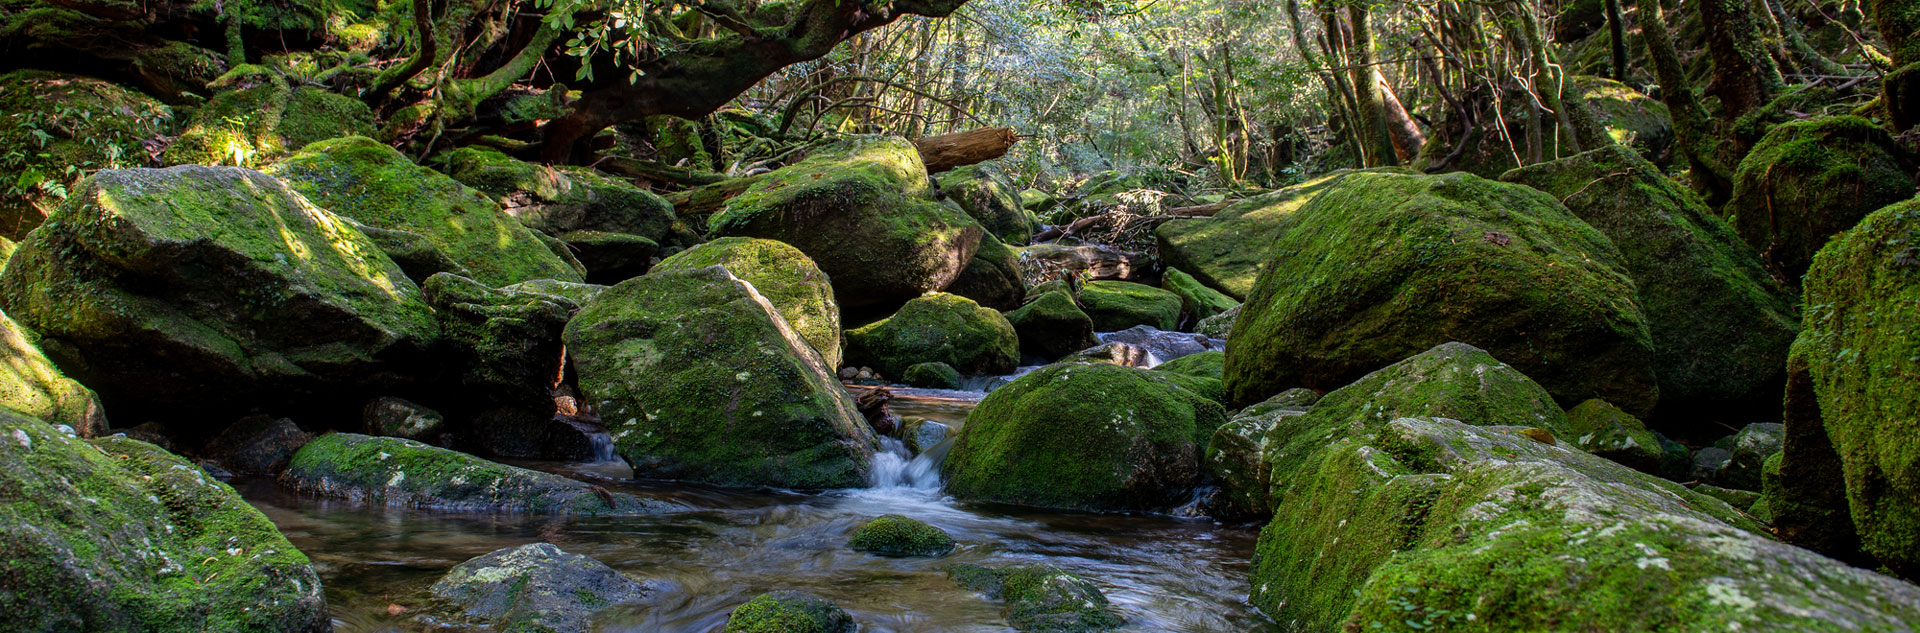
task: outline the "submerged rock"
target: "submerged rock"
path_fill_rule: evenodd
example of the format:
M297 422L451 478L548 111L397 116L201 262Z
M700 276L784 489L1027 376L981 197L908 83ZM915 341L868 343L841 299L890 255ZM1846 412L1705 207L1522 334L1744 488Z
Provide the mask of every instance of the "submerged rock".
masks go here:
M951 434L951 427L944 423L918 418L906 418L900 425L899 435L903 443L910 452L917 456L935 448L948 439Z
M859 628L844 610L828 600L794 591L782 590L760 595L731 612L722 633L853 633Z
M1742 159L1734 175L1734 192L1723 210L1736 232L1765 257L1768 265L1789 281L1799 280L1830 237L1851 229L1876 209L1914 197L1916 165L1881 126L1861 117L1839 116L1776 124Z
M452 607L460 619L506 631L535 631L545 633L588 633L595 613L612 605L644 599L651 591L643 584L589 557L566 552L549 543L536 543L497 550L456 565L428 590L434 598Z
M1198 480L1201 449L1226 416L1219 404L1180 385L1170 374L1105 364L1060 363L1034 370L993 391L970 413L941 468L947 491L957 497L1045 507L1126 510L1149 510L1177 505Z
M348 433L331 433L312 440L297 452L279 482L298 492L394 506L555 514L634 514L663 512L681 509L673 504L610 491L600 487L553 474L500 464L454 451L399 438L380 438Z
M848 546L857 551L863 551L885 556L914 557L939 557L951 552L957 545L954 539L944 531L921 521L900 515L890 514L875 518L857 528L849 539Z
M1008 625L1024 633L1094 633L1119 628L1124 622L1098 585L1084 578L1049 565L994 567L965 564L948 568L947 573L957 584L1003 602Z
M1014 328L1002 314L965 298L945 293L938 293L910 300L896 313L884 320L845 332L846 362L854 365L871 366L886 376L903 376L909 366L926 362L942 362L963 373L973 375L995 375L1011 373L1019 362L1019 340Z
M730 485L758 485L797 488L839 488L864 486L877 441L850 398L820 357L752 286L717 266L703 269L663 271L617 284L581 310L567 326L564 336L583 392L607 423L617 451L642 476L692 479Z
M83 441L62 434L49 425L0 408L0 512L0 605L9 629L27 631L135 630L160 632L243 631L318 633L331 629L318 578L306 556L285 539L271 522L233 490L184 460L145 442L114 437Z
M705 268L716 265L724 266L731 274L751 284L770 303L795 331L818 352L829 367L839 367L842 357L840 310L834 301L831 279L799 250L779 241L736 237L723 237L688 249L662 260L654 269L661 271Z
M1080 289L1079 300L1098 331L1107 332L1123 330L1141 325L1169 331L1177 328L1182 311L1182 303L1179 296L1171 292L1143 284L1121 281L1096 280L1087 282Z
M1070 294L1062 290L1043 292L1017 309L1005 313L1008 322L1014 327L1023 353L1050 360L1058 359L1096 344L1092 320L1078 306Z
M1620 255L1607 238L1538 190L1457 173L1438 176L1357 172L1339 180L1310 203L1285 218L1266 265L1229 338L1225 382L1234 403L1252 403L1292 386L1331 390L1376 369L1451 340L1480 346L1528 375L1566 406L1599 396L1631 413L1644 414L1659 400L1652 346L1632 282L1617 265Z
M20 246L0 277L0 301L9 315L42 336L41 343L71 375L97 390L124 415L183 421L228 420L256 404L293 402L323 407L362 402L369 391L411 381L421 355L439 335L439 328L416 286L364 236L273 178L240 168L186 166L163 169L103 170L84 182L55 215Z
M65 377L37 346L34 334L0 312L0 353L7 361L0 365L0 406L54 424L62 424L72 428L84 438L106 434L108 422L96 395L78 382Z

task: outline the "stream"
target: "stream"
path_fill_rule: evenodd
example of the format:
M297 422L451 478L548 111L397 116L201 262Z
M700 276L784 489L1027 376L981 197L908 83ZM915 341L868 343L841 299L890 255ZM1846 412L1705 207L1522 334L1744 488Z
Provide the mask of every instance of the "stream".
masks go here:
M764 591L793 588L826 597L852 613L864 633L1009 632L997 603L953 584L940 570L955 563L1051 564L1097 581L1128 621L1124 631L1257 632L1281 630L1246 604L1248 565L1258 530L1201 519L1041 510L961 502L942 496L932 459L910 459L890 439L890 450L875 459L876 487L807 494L788 491L724 488L679 482L633 480L623 463L513 462L520 465L593 481L608 488L669 499L696 509L667 515L607 518L466 513L392 508L292 495L266 479L238 480L233 484L316 563L339 633L426 630L413 611L422 592L451 566L496 549L541 541L599 560L653 586L649 600L604 611L595 630L607 633L708 633L720 630L732 609ZM958 551L941 558L883 558L848 550L844 543L850 531L872 516L900 513L942 527L962 543ZM895 389L894 412L946 422L958 429L979 393ZM928 455L944 455L944 444Z

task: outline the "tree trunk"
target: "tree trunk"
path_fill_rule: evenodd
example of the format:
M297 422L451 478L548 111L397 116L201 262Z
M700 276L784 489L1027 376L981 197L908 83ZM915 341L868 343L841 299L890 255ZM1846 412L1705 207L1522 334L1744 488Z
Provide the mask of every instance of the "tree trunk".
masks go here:
M1870 10L1876 26L1885 40L1895 69L1883 79L1883 99L1891 120L1897 130L1905 131L1920 125L1920 5L1916 0L1871 0Z
M1399 165L1398 150L1389 131L1387 108L1378 69L1374 64L1371 35L1368 23L1369 7L1359 4L1347 6L1351 35L1350 72L1361 123L1360 131L1363 147L1367 148L1367 167Z
M929 173L938 173L958 167L975 164L1004 156L1018 138L1010 127L987 127L960 132L912 140Z
M1637 0L1640 25L1661 90L1662 101L1668 106L1676 137L1676 147L1687 160L1692 170L1691 184L1711 206L1720 206L1730 197L1732 186L1732 166L1719 158L1714 149L1724 141L1715 137L1712 122L1691 88L1668 31L1660 0Z
M1707 92L1721 98L1723 119L1731 121L1768 103L1784 86L1784 80L1762 36L1764 27L1752 12L1750 0L1697 0L1699 11L1706 36L1707 51L1712 63L1713 71Z
M1611 79L1622 82L1627 82L1628 51L1622 13L1619 0L1605 0L1605 11L1609 32L1609 40L1611 55Z

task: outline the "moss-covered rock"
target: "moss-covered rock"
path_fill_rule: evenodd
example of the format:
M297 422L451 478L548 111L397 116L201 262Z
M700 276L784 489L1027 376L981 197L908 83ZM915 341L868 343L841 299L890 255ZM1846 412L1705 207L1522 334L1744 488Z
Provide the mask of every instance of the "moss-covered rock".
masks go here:
M1049 565L1033 565L998 567L964 564L948 568L947 573L957 584L1001 601L1009 625L1024 633L1098 633L1120 627L1124 622L1098 585L1082 577Z
M716 235L758 237L782 241L804 252L835 280L835 294L844 309L885 308L948 286L973 257L983 232L977 222L963 213L932 202L925 168L912 144L896 137L854 137L817 148L801 161L763 176L709 219L709 230Z
M1113 365L1061 363L1034 370L993 391L970 414L942 467L947 492L959 497L1035 506L1119 510L1147 510L1177 505L1198 479L1201 448L1226 417L1222 406L1177 384L1169 374Z
M1014 244L1028 244L1037 229L1024 208L1011 180L998 166L990 163L983 163L956 168L940 174L937 179L941 193L954 202L965 212L979 222L986 232L1004 242Z
M259 415L250 415L235 422L206 443L195 456L201 459L210 459L232 473L252 475L275 475L285 468L296 451L312 439L313 435L302 430L290 419Z
M979 305L968 299L947 293L936 293L910 301L891 317L862 327L845 331L846 357L848 365L873 367L884 375L901 376L909 366L925 362L943 362L963 373L974 375L1010 374L1019 362L1019 339L1013 327L1000 312Z
M0 236L19 240L40 223L74 190L82 176L99 169L146 166L148 159L142 143L172 132L175 114L169 107L143 94L97 79L33 70L20 70L0 76L0 111L8 115L7 125L0 125L0 147L10 148L8 157L0 158L0 214Z
M970 299L983 306L1004 311L1019 307L1027 295L1028 288L1017 254L991 235L983 235L977 251L964 269L944 291Z
M1157 365L1154 370L1217 380L1223 377L1225 352L1214 350L1210 350L1184 356Z
M380 437L395 437L444 446L447 429L445 416L437 411L401 398L385 396L369 400L362 410L363 430L369 435Z
M533 280L502 287L503 290L531 292L552 295L566 299L583 306L605 292L609 286L546 279L548 280Z
M1237 300L1244 300L1252 291L1261 267L1271 256L1270 250L1283 226L1282 221L1352 172L1341 171L1237 202L1207 218L1175 219L1161 224L1153 230L1159 251L1169 268L1184 270L1206 286L1216 289ZM1403 170L1381 170L1405 174Z
M94 437L102 434L110 427L95 393L76 381L66 378L36 345L36 336L0 312L0 352L6 360L0 367L0 406L52 424L67 425L83 437Z
M612 284L645 274L650 268L659 245L655 241L638 235L595 231L571 231L555 237L565 245L568 252L575 256L585 270L584 277L587 282L598 284Z
M385 505L455 510L481 510L543 514L641 514L676 510L678 505L615 492L557 475L501 464L411 440L333 432L310 441L297 452L278 481L297 492Z
M1569 437L1563 438L1571 444L1590 453L1619 463L1639 471L1659 476L1670 474L1665 452L1658 438L1639 420L1603 400L1593 399L1584 402L1567 411Z
M854 633L858 628L849 614L833 603L821 598L793 591L784 590L762 594L731 612L722 633Z
M1619 249L1621 265L1635 283L1651 337L1662 410L1690 419L1745 419L1774 412L1784 381L1785 356L1797 329L1798 317L1789 294L1761 267L1758 256L1693 194L1623 147L1613 146L1511 171L1501 178L1537 188L1560 200L1575 215L1608 236Z
M947 389L958 389L961 385L961 374L947 363L935 361L919 363L909 366L900 376L901 382L913 387Z
M1202 319L1195 325L1193 332L1214 339L1226 339L1229 335L1242 310L1244 304L1237 304L1233 307L1213 316Z
M437 156L449 177L496 198L505 212L529 227L555 236L574 231L591 231L637 235L661 244L668 240L675 217L672 206L663 198L626 182L585 168L545 166L521 161L490 149L467 147Z
M293 88L280 72L262 65L244 65L233 68L208 86L218 92L196 111L181 135L162 153L162 162L169 165L193 164L262 167L312 142L352 135L373 135L373 112L360 100L310 87Z
M0 587L0 607L5 609L9 629L27 631L131 630L182 633L208 631L319 632L331 629L319 582L306 556L288 542L268 519L230 488L186 461L147 443L121 438L77 440L42 422L0 409L0 490Z
M1658 400L1652 345L1633 283L1618 266L1620 254L1608 239L1541 191L1464 174L1432 176L1358 172L1336 182L1313 201L1284 219L1268 261L1228 340L1225 383L1235 403L1251 403L1293 386L1328 390L1438 344L1458 340L1481 347L1526 373L1567 405L1600 396L1632 413L1646 413Z
M554 420L553 382L564 372L565 352L561 333L578 305L565 297L525 290L496 289L466 278L443 272L428 279L422 288L429 304L433 306L444 336L439 347L441 403L458 419L468 421L462 428L470 450L501 457L560 459L591 459L591 441L571 424Z
M114 409L131 416L186 421L190 426L230 420L254 405L298 403L323 407L362 402L370 389L411 380L419 355L439 336L439 328L415 285L364 236L272 177L239 168L186 166L163 169L105 170L85 181L55 215L20 246L0 279L0 300L8 314L43 337L40 343L71 376L95 388Z
M1574 86L1613 141L1630 149L1648 161L1664 164L1669 154L1675 137L1668 109L1664 103L1617 81L1588 75L1571 77Z
M900 515L890 514L880 516L860 526L849 538L848 545L851 549L887 556L909 557L914 556L937 557L951 552L957 545L956 541L943 530L915 519Z
M1805 321L1794 353L1805 366L1810 394L1789 388L1786 469L1798 472L1818 467L1817 460L1796 460L1792 437L1823 429L1845 477L1847 506L1864 550L1904 577L1920 579L1920 446L1915 429L1920 416L1920 338L1913 329L1920 320L1920 232L1920 202L1908 201L1873 212L1857 227L1835 239L1817 255L1805 279ZM1788 498L1814 507L1825 506L1818 498ZM1809 394L1815 410L1795 412L1807 405Z
M1092 320L1096 331L1105 332L1124 330L1139 325L1147 325L1158 329L1171 331L1178 327L1182 309L1181 296L1168 291L1138 283L1113 280L1094 280L1081 285L1079 300L1086 313Z
M1320 394L1304 389L1293 389L1237 412L1213 434L1204 453L1203 470L1218 483L1222 497L1214 510L1218 515L1263 518L1273 515L1270 477L1273 469L1266 462L1267 437L1287 418L1305 414Z
M1762 473L1766 460L1781 451L1784 438L1784 425L1777 423L1753 423L1744 427L1734 435L1716 443L1716 447L1728 450L1728 459L1711 480L1712 484L1746 491L1758 491L1762 489Z
M423 235L454 261L466 267L477 280L492 285L504 285L533 279L582 280L579 274L540 242L531 231L508 216L489 197L431 169L416 165L392 148L368 138L355 136L328 140L308 145L269 170L317 204L333 212L371 226L408 231Z
M583 391L608 423L618 453L642 475L702 480L722 484L814 488L863 486L877 444L872 431L820 357L752 286L717 266L703 269L661 271L614 286L580 311L566 328L565 340Z
M1240 302L1201 283L1193 277L1175 268L1169 268L1164 271L1161 287L1179 296L1185 315L1196 322L1212 317L1238 306Z
M1772 269L1790 281L1798 280L1830 237L1852 228L1875 209L1914 197L1916 164L1882 127L1861 117L1841 116L1791 122L1772 127L1739 163L1734 176L1734 192L1722 212L1729 217L1735 231L1759 252Z
M724 266L733 275L749 283L772 304L789 325L818 352L829 367L839 367L842 355L839 307L833 300L832 280L803 253L789 245L774 240L728 237L707 242L673 255L661 261L655 269L661 271L705 268L716 265Z
M450 608L457 620L501 631L536 633L588 632L595 613L615 604L638 601L650 594L649 587L587 556L565 552L550 543L536 543L498 550L457 564L428 589L434 599Z
M1781 540L1858 564L1871 564L1871 557L1862 555L1861 544L1853 524L1846 485L1836 486L1831 482L1846 481L1845 469L1821 418L1821 405L1815 390L1807 354L1816 347L1810 338L1797 339L1788 361L1788 381L1782 416L1784 432L1780 454L1769 457L1762 469L1762 496L1754 515L1768 521Z
M1008 322L1014 327L1023 353L1038 356L1049 360L1058 359L1096 344L1092 320L1076 303L1070 294L1062 289L1042 293L1019 308L1005 313Z

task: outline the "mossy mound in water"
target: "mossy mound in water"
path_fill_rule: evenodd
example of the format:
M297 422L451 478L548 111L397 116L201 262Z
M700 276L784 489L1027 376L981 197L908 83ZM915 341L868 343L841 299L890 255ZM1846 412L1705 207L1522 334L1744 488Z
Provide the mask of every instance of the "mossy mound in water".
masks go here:
M9 114L8 124L0 127L0 146L22 151L18 160L0 161L0 192L8 192L0 197L0 238L21 239L75 190L81 173L68 173L69 166L84 172L100 169L146 166L143 142L172 132L175 115L169 107L138 92L97 79L33 70L23 70L0 75L0 111ZM34 133L45 133L48 138L40 141Z
M998 567L964 564L948 568L947 573L957 584L1002 601L1008 624L1022 633L1095 633L1114 629L1125 624L1098 585L1084 578L1049 565Z
M1019 307L1029 291L1018 255L999 240L990 235L983 235L979 242L978 250L963 270L944 291L973 300L981 305L998 310L1009 310Z
M975 375L1011 374L1019 361L1019 339L1013 327L1000 312L981 306L966 298L942 292L911 300L891 317L863 327L846 331L847 364L857 366L871 366L887 376L900 376L912 365L925 362L942 362L963 373Z
M1541 191L1464 174L1433 176L1358 172L1342 179L1285 220L1261 276L1228 338L1225 382L1234 403L1252 403L1291 387L1331 389L1438 344L1457 340L1479 346L1524 372L1566 405L1601 396L1631 412L1646 413L1658 400L1652 345L1633 283L1618 266L1620 255L1608 239Z
M1799 280L1819 250L1828 243L1830 237L1854 227L1865 216L1881 207L1914 197L1916 164L1883 128L1861 117L1841 116L1790 122L1771 127L1740 163L1735 173L1734 191L1724 210L1738 234L1763 255L1769 266L1789 280Z
M1036 230L1034 223L1026 212L1010 179L999 167L989 163L984 163L955 168L939 175L938 182L941 192L961 209L980 223L987 233L1007 243L1024 244L1030 242Z
M1183 270L1205 285L1219 290L1239 301L1251 293L1261 267L1271 256L1270 250L1283 226L1283 220L1353 171L1341 171L1236 202L1217 212L1210 218L1175 219L1160 224L1154 231L1159 252L1169 267ZM1385 171L1412 173L1399 169Z
M626 182L599 174L588 168L544 166L521 161L487 148L465 147L437 156L451 178L492 196L500 202L505 212L529 227L556 236L576 230L635 235L660 243L668 241L676 219L671 204L661 197Z
M19 247L0 278L0 298L8 315L38 334L75 378L91 386L128 415L222 425L233 418L195 416L199 412L235 413L263 400L302 401L323 406L362 402L370 389L410 381L419 356L439 336L439 328L416 286L360 232L312 204L277 180L240 168L184 166L165 169L105 170L84 182L59 211Z
M1113 365L1060 363L1032 371L991 392L968 417L942 468L947 491L958 497L1046 507L1147 510L1175 506L1198 480L1201 447L1226 417L1221 405L1179 385L1169 374Z
M1790 296L1761 267L1758 256L1694 195L1628 150L1618 145L1508 172L1502 179L1534 187L1562 201L1572 213L1607 235L1620 250L1622 266L1636 285L1654 348L1654 366L1663 410L1745 419L1757 415L1775 415L1784 379L1785 356L1799 324Z
M731 485L757 485L814 489L864 486L877 441L850 397L816 353L754 288L717 266L703 269L662 271L618 284L584 307L566 327L565 340L584 393L607 423L617 450L641 476L693 479Z
M763 594L735 609L729 616L722 633L852 633L859 628L844 610L827 600L798 592L782 590Z
M502 212L489 197L429 168L418 166L390 147L365 137L347 137L310 144L270 169L271 174L283 180L321 207L359 222L381 228L410 231L424 236L451 259L467 268L476 280L498 286L534 279L581 280L580 274L547 249L530 230Z
M235 67L208 86L218 92L194 112L193 120L160 157L168 165L193 164L262 167L312 142L345 136L375 134L374 115L367 105L354 98L310 87L293 88L279 72L258 64Z
M1139 325L1147 325L1162 330L1172 331L1178 327L1182 309L1182 302L1180 296L1168 291L1138 283L1109 280L1097 280L1084 283L1079 294L1079 299L1097 331L1106 332L1123 330Z
M9 631L135 630L160 632L245 631L304 633L330 630L318 578L305 555L288 542L268 519L230 488L187 461L146 443L117 437L83 441L66 436L45 423L0 408L0 488L7 491L0 502L0 600Z
M1095 345L1093 321L1075 302L1071 295L1062 289L1042 293L1019 308L1004 314L1015 330L1023 352L1050 360L1054 360Z
M848 545L851 549L887 556L912 557L916 556L935 557L944 555L952 551L957 544L951 536L941 529L908 517L890 514L878 517L858 527L848 541Z
M50 423L68 425L83 437L94 437L108 430L107 420L96 395L78 382L65 377L37 346L34 335L4 314L0 314L0 351L8 360L0 369L0 406Z
M1197 279L1175 268L1169 268L1164 271L1162 282L1162 288L1176 294L1182 302L1183 312L1196 322L1225 312L1239 305L1238 301L1200 283Z
M900 376L899 381L910 386L927 388L956 389L960 388L961 374L945 362L925 362L909 366Z
M675 505L612 492L566 477L492 462L462 453L405 439L333 432L310 441L297 452L279 482L298 492L395 506L471 510L487 510L544 514L630 514L660 512L678 509Z
M1820 473L1820 458L1806 453L1824 453L1825 460L1838 460L1846 485L1846 504L1864 550L1906 578L1920 578L1920 441L1913 429L1920 417L1919 338L1913 330L1920 321L1920 202L1908 201L1878 210L1820 251L1805 279L1806 320L1795 348L1796 363L1804 366L1804 388L1789 390L1786 471ZM1795 450L1796 435L1821 434L1832 443L1826 451ZM1830 505L1798 494L1785 500L1818 507ZM1830 478L1818 484L1831 487Z
M733 275L749 283L772 304L789 325L821 355L829 367L839 367L842 355L839 307L834 301L831 279L802 252L782 242L760 239L728 237L707 242L668 257L660 262L655 269L661 271L704 268L716 265L724 266Z
M587 556L565 552L548 543L535 543L491 552L456 565L428 589L436 600L450 607L458 619L504 631L535 633L589 632L594 614L613 605L641 600L650 593L647 586Z
M896 137L853 137L814 149L807 158L761 177L745 191L727 201L725 208L710 218L708 227L714 235L757 237L782 241L804 252L835 280L835 292L843 308L855 309L890 306L947 286L960 274L977 249L983 230L970 216L931 201L929 179L913 144Z

